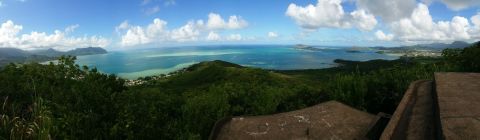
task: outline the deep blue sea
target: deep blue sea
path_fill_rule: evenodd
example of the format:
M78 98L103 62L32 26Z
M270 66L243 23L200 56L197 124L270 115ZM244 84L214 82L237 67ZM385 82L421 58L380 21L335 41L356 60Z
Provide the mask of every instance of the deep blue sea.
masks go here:
M378 54L373 50L366 49L356 53L348 52L350 48L340 47L316 47L323 49L320 51L315 51L295 49L293 45L229 45L227 46L199 46L158 48L152 49L146 49L119 51L112 51L106 54L82 56L77 57L77 63L81 65L86 65L90 67L96 67L99 71L110 74L115 74L123 78L134 79L141 77L168 73L202 61L218 60L222 60L250 67L255 67L269 69L289 70L294 69L312 69L333 67L337 65L332 61L336 59L341 59L363 61L375 59L385 59L390 60L399 58L396 56L382 54Z

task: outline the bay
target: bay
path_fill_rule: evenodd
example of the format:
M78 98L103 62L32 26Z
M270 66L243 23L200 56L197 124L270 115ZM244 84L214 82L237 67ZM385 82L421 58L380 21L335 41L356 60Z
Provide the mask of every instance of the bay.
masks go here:
M96 67L99 71L110 74L115 74L122 78L131 79L135 79L139 77L149 76L161 74L166 74L184 68L196 63L204 61L219 60L227 61L245 66L267 69L289 70L296 69L310 69L327 68L337 66L333 61L336 59L340 59L360 61L365 61L375 59L393 60L399 58L396 56L375 53L375 50L363 49L359 51L348 51L351 49L346 47L324 46L316 46L317 50L296 49L293 45L228 45L224 46L221 45L217 46L198 46L176 47L168 47L149 49L144 49L117 51L112 51L106 54L82 56L77 57L77 64L92 67Z

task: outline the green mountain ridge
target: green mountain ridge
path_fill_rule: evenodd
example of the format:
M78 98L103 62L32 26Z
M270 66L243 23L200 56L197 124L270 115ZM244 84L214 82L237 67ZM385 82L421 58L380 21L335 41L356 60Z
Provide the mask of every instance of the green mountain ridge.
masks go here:
M452 48L457 48L461 49L469 46L473 44L471 44L463 41L453 41L453 42L449 44L447 43L437 43L425 44L421 44L406 46L388 47L376 46L378 47L370 47L370 48L378 50L398 51L417 50L425 50L438 51L442 51L443 49Z
M28 51L16 48L0 48L0 67L5 65L9 63L20 63L39 62L51 60L54 60L63 55L80 56L84 55L103 54L107 53L108 52L104 49L99 47L89 47L85 48L77 48L73 50L62 52L64 51L59 51L51 48L47 49L42 49L32 50Z

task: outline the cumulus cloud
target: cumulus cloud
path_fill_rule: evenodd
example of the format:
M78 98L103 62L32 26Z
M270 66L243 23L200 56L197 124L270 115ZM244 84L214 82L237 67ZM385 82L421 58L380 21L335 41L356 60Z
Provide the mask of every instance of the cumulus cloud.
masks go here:
M270 38L277 38L279 35L275 32L268 32L267 36Z
M245 27L248 26L248 22L240 17L238 17L234 15L229 17L228 21L225 21L219 14L213 13L211 13L208 15L207 28L212 30L227 29L240 29Z
M144 29L138 26L134 26L136 27L131 27L126 33L126 34L122 36L121 40L121 44L125 46L129 46L133 45L144 44L150 43L150 39L147 37L145 32Z
M472 38L474 39L478 39L476 40L480 39L480 13L477 13L477 14L471 17L470 19L473 24L473 26L469 32L470 33Z
M474 30L478 25L478 17L474 16L471 19L475 26L472 26L467 18L459 16L455 16L449 21L440 21L434 22L430 14L428 7L424 4L418 4L412 13L410 17L401 19L397 21L395 21L388 25L394 37L392 39L405 42L418 42L441 41L468 40L479 38L474 36L479 32ZM376 35L378 39L386 39L381 33L377 32Z
M217 41L221 40L221 38L219 34L215 32L211 31L210 31L206 39L206 40L211 41Z
M342 27L346 26L343 20L345 14L341 5L341 0L318 0L317 6L310 4L304 7L291 3L287 8L286 15L290 17L295 20L297 24L299 24L302 28L311 29L316 29L320 27Z
M341 4L342 0L318 0L318 3L315 5L310 4L304 7L297 5L293 3L289 5L285 14L289 17L293 19L302 29L309 30L315 30L322 27L331 28L350 28L355 27L363 31L371 30L377 25L377 21L373 15L362 9L356 10L350 13L345 13L345 12Z
M199 26L202 26L204 22L200 21L196 23L195 24L192 20L185 25L177 29L174 29L171 33L171 38L174 40L179 41L177 42L193 41L197 40L199 35L200 35Z
M465 9L469 7L480 6L480 1L478 0L441 0L446 6L447 4L447 7L453 10L458 10L456 11L460 10Z
M471 17L471 20L473 24L477 27L480 27L480 13L477 13L477 14Z
M362 10L355 10L357 11L353 11L351 14L354 23L357 28L363 31L369 31L374 29L377 24L377 21L374 15L370 14L367 14L366 11Z
M242 40L242 36L239 34L230 34L227 38L227 40L232 41L238 41Z
M167 22L158 18L154 19L152 23L145 27L129 25L127 21L123 22L115 28L119 32L125 31L121 38L120 44L123 46L132 46L152 43L169 42L179 42L194 41L198 41L202 39L209 41L216 41L221 40L222 37L216 31L238 29L246 27L248 22L239 17L231 15L227 23L220 15L213 13L208 14L208 19L206 23L202 20L192 20L188 22L184 25L180 27L173 29L167 29ZM238 38L242 39L236 35L233 38L229 36L227 40L235 40Z
M409 17L415 8L416 6L416 0L357 0L356 3L358 8L360 9L364 9L369 12L376 16L379 16L383 21L390 22L395 21L402 18Z
M15 46L20 42L20 38L17 37L17 34L24 28L20 25L16 25L10 20L7 21L1 25L0 30L0 46L5 47L11 47Z
M170 30L167 29L167 22L158 18L155 18L152 23L145 27L137 26L130 26L127 30L125 34L121 38L121 45L126 46L131 46L152 43L166 41L174 41L178 42L193 41L197 40L200 34L200 29L203 25L203 21L199 21L195 22L191 21L185 25L176 29Z
M375 37L376 35L377 39L385 41L389 41L393 39L394 35L392 34L385 34L383 31L379 30L375 32Z
M70 37L66 36L67 32L73 32L79 25L74 25L66 28L64 32L59 30L55 30L53 34L49 34L42 32L33 31L29 34L18 34L23 28L23 26L14 24L14 21L9 20L1 24L0 31L0 47L11 47L29 50L33 49L44 48L53 48L61 50L66 50L73 49L77 47L105 47L111 44L109 40L102 37L93 36L89 37L86 36L82 37Z
M128 27L128 29L125 34L121 37L121 44L124 46L129 46L142 44L146 44L150 43L154 40L161 41L166 40L166 36L167 38L169 33L166 28L167 22L157 18L153 20L153 22L146 27L134 26ZM121 25L124 23L120 24Z

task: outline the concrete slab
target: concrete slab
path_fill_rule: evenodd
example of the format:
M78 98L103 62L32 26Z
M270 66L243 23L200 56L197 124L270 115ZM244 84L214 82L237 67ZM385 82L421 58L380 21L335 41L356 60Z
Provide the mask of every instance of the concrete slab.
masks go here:
M274 140L287 139L365 139L365 136L373 120L375 120L375 116L355 109L341 103L334 101L329 101L318 105L295 111L271 115L244 117L235 117L220 127L222 127L219 133L215 139L222 140L230 140L239 139L243 140L256 139L270 139Z
M480 139L480 116L480 73L436 73L435 76L436 89L440 119L442 127L442 131L445 139Z
M455 139L480 139L480 73L435 73L435 81L425 80L416 81L411 84L391 118L383 132L380 139ZM305 139L366 139L366 135L375 123L378 118L371 114L357 110L341 103L334 101L330 101L315 106L295 111L271 115L243 117L236 117L223 121L216 126L213 132L213 139L229 140L236 139Z

